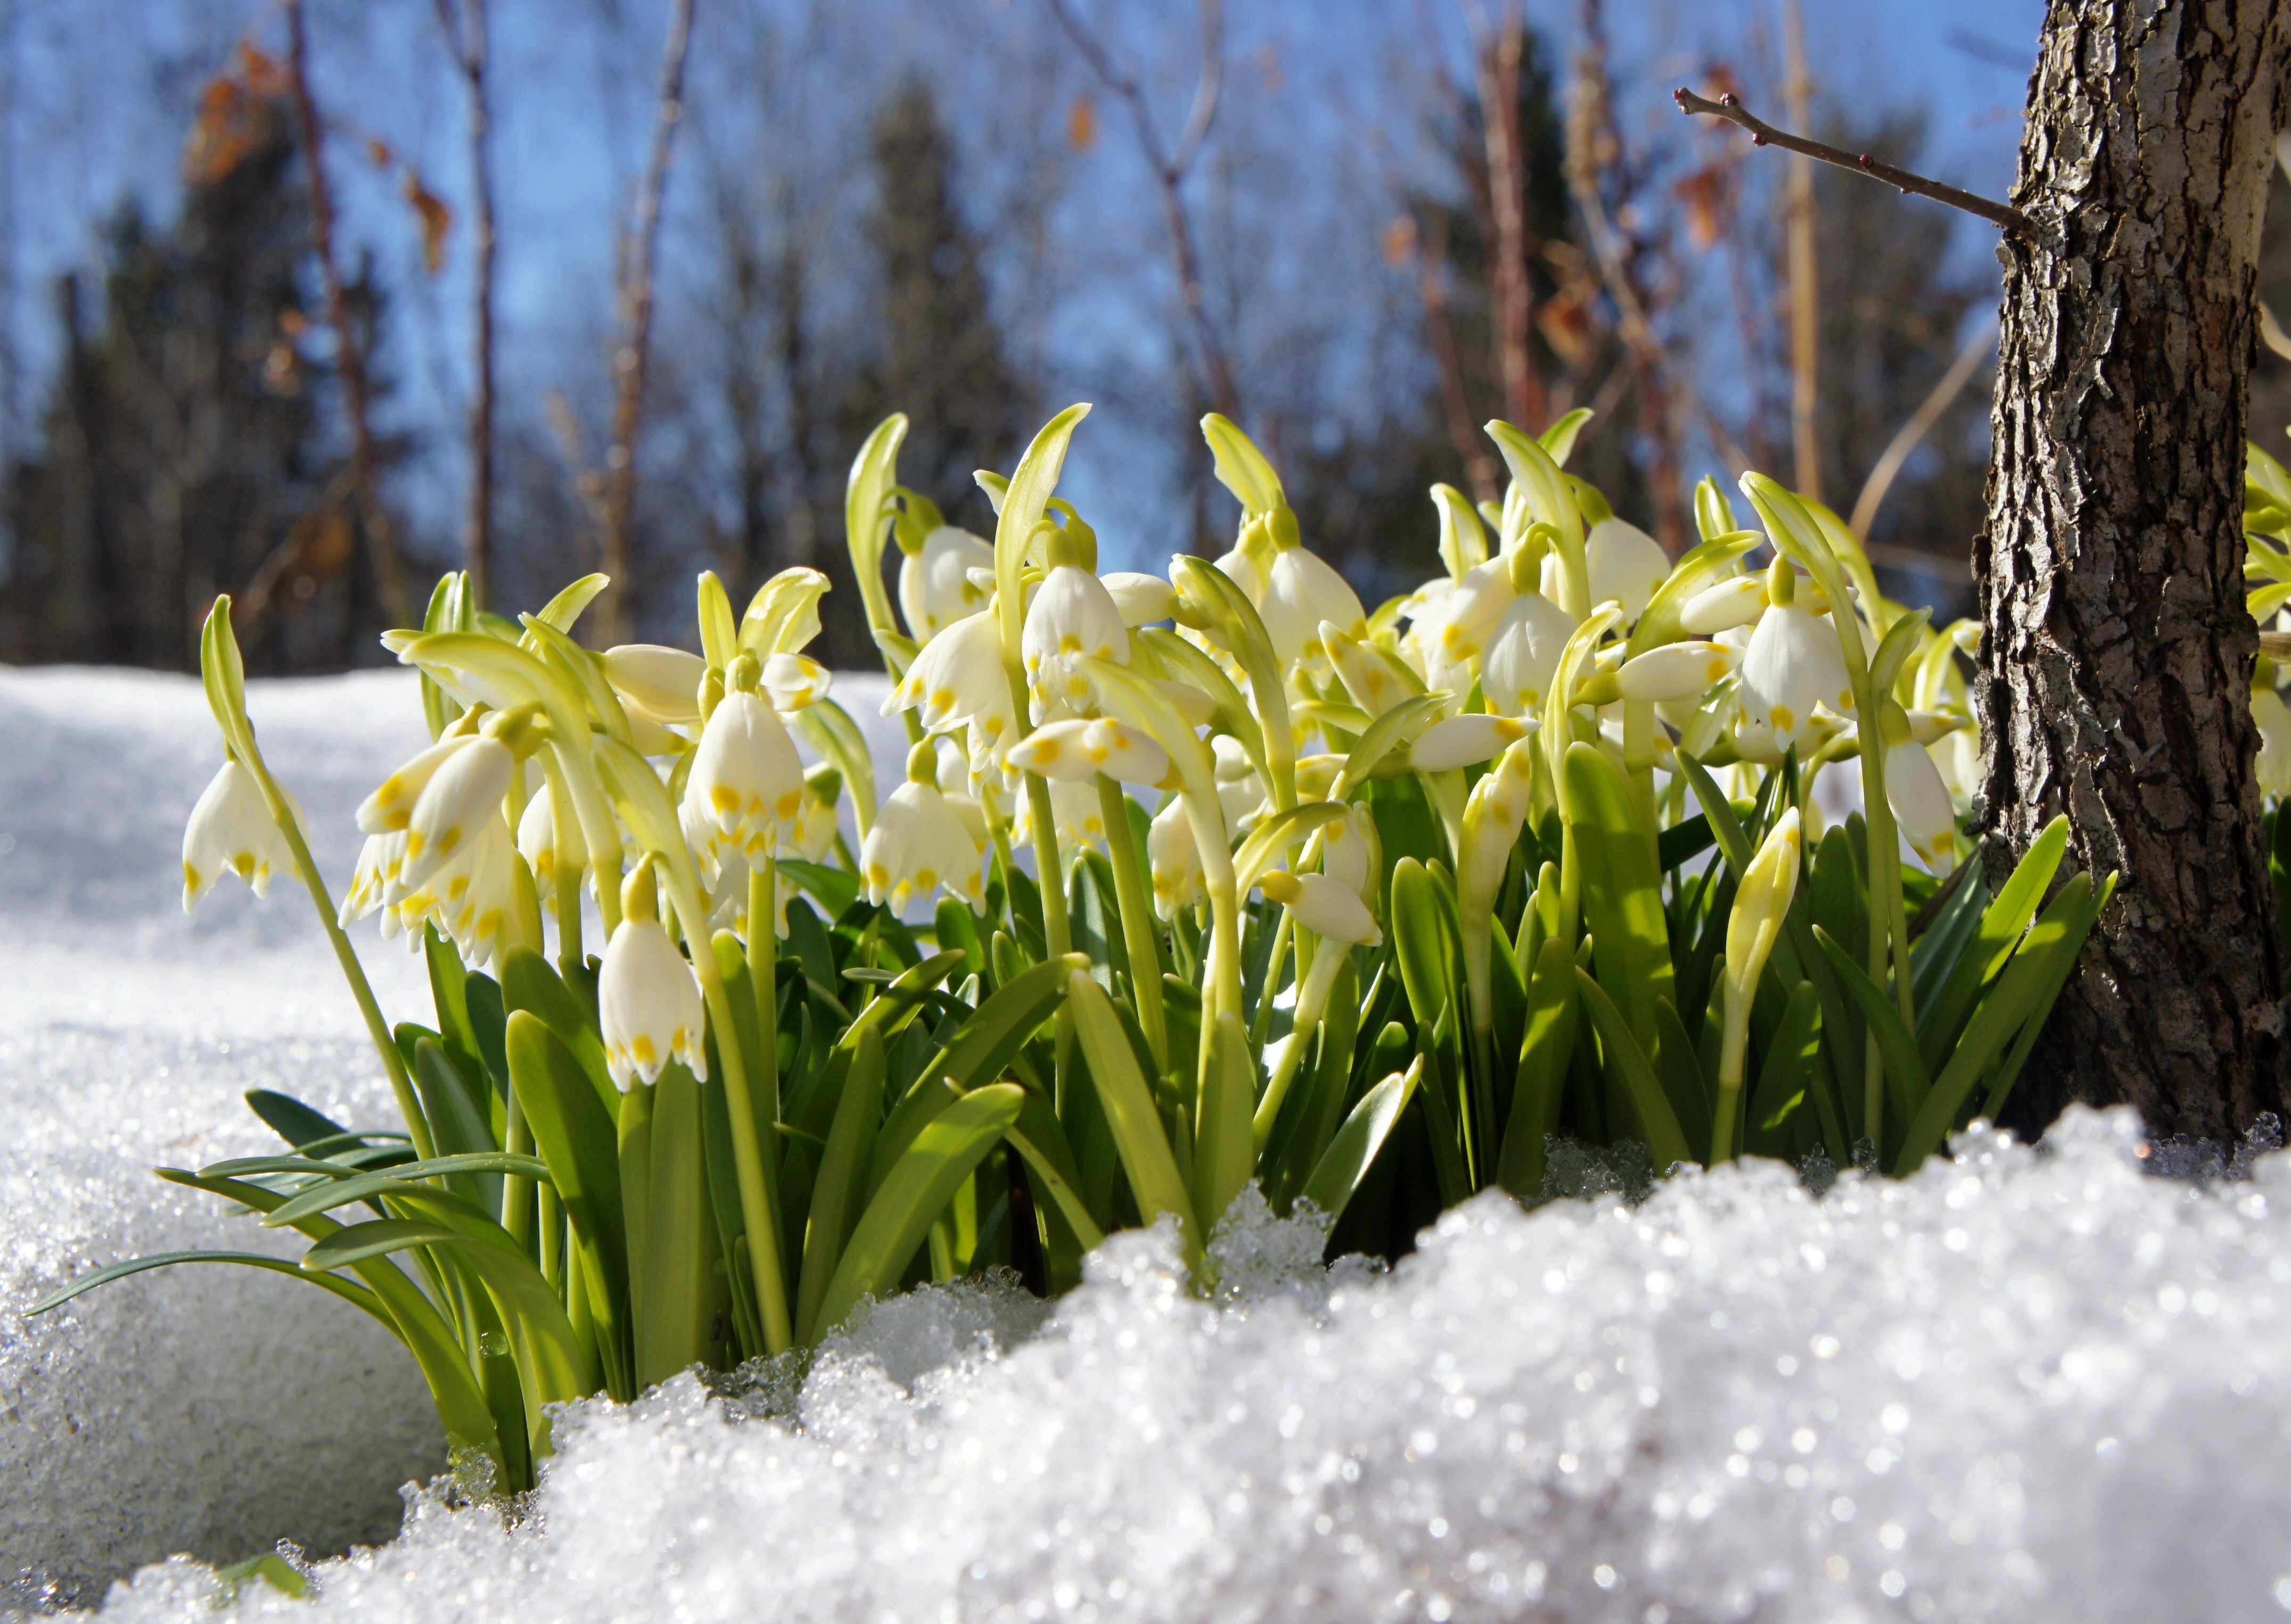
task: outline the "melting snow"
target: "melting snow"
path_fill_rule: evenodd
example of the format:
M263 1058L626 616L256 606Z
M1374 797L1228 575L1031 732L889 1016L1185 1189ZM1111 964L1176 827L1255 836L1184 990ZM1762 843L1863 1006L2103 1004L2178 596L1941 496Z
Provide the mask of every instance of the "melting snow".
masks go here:
M630 1618L1704 1620L2261 1619L2291 1611L2291 1158L2261 1157L2247 1181L2194 1186L2148 1177L2129 1117L2076 1113L2036 1152L1982 1135L1905 1185L1846 1175L1821 1200L1772 1165L1669 1181L1642 1205L1564 1201L1528 1216L1491 1197L1450 1215L1397 1271L1314 1267L1312 1233L1243 1210L1226 1239L1220 1299L1188 1297L1161 1235L1121 1236L1054 1310L994 1282L883 1304L812 1361L566 1412L558 1457L519 1518L418 1492L396 1538L313 1567L315 1605L248 1583L223 1615L374 1619ZM109 678L96 720L66 713L59 679L0 678L0 820L17 844L0 863L0 1094L14 1109L0 1153L0 1305L125 1246L244 1236L242 1228L147 1181L141 1165L248 1145L234 1090L278 1080L371 1118L387 1098L285 908L228 910L186 929L168 918L174 830L210 761L189 685ZM435 1431L406 1361L318 1292L213 1272L121 1287L0 1340L0 1556L85 1581L176 1548L228 1559L291 1535L313 1546L388 1536L390 1487L434 1465ZM304 714L311 772L296 780L321 831L406 740L405 690L364 677L341 685L378 708L366 731L318 726L323 684L265 694L267 739ZM222 1600L206 1567L181 1559L146 1568L104 1601L107 1619L210 1620ZM419 997L405 969L384 997Z

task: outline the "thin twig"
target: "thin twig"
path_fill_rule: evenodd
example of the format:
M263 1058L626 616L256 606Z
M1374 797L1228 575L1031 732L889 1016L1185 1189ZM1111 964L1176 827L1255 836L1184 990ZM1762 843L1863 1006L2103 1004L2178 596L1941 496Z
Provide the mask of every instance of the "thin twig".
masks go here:
M653 277L662 201L673 134L682 113L681 90L693 12L693 0L676 0L663 48L654 141L625 245L624 271L619 290L621 331L612 360L615 398L608 462L601 566L611 580L600 596L595 624L598 636L608 645L624 639L628 617L628 533L636 489L636 446L654 293Z
M495 446L494 287L496 242L489 140L490 115L487 84L489 35L485 0L464 0L457 20L453 0L435 0L438 20L466 84L470 100L469 129L471 168L474 301L473 365L475 389L470 416L471 480L464 537L464 563L475 603L486 603L492 563L494 473Z
M1481 0L1465 0L1465 9L1475 36L1475 55L1488 166L1491 212L1495 228L1491 282L1496 317L1491 327L1507 417L1534 434L1547 426L1549 405L1531 363L1530 339L1532 309L1524 216L1524 157L1517 98L1525 31L1517 0L1508 0L1500 19L1491 23Z
M1714 115L1749 131L1756 145L1772 145L1871 177L1906 193L1924 196L1980 216L2008 230L2028 233L2034 229L2029 216L2014 207L1919 175L1861 153L1858 155L1776 128L1749 113L1732 92L1713 102L1682 87L1674 92L1674 99L1684 113Z
M1901 466L1970 380L1998 339L1998 326L1992 318L1965 343L1950 366L1908 421L1899 429L1873 467L1856 501L1848 522L1853 534L1866 542L1869 527Z
M376 492L376 458L368 413L369 395L364 353L350 315L348 294L333 250L334 204L323 159L324 127L309 82L307 30L301 0L286 0L284 8L288 27L291 90L309 173L312 246L321 269L328 324L334 334L346 410L351 430L354 477L383 607L397 625L406 625L411 618L402 581L393 528Z
M1817 252L1817 223L1811 158L1800 152L1789 159L1784 196L1794 483L1801 495L1818 503L1824 496L1818 420L1820 326L1820 290ZM1802 125L1809 119L1810 81L1805 60L1801 0L1783 0L1781 16L1786 62L1785 93L1788 116Z
M1207 138L1220 102L1222 89L1221 0L1200 0L1203 60L1186 123L1174 149L1163 149L1145 91L1136 77L1120 68L1102 42L1083 25L1065 0L1048 0L1051 11L1085 62L1106 90L1128 106L1140 150L1153 173L1162 197L1180 292L1202 358L1206 395L1214 409L1237 421L1242 413L1228 358L1209 316L1196 241L1181 192L1182 184Z

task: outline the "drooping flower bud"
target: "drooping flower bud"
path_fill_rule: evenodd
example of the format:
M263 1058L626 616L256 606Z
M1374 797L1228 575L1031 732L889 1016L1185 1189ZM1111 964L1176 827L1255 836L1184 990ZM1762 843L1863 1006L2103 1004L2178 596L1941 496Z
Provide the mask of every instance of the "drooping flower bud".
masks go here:
M1381 930L1357 893L1344 883L1322 874L1294 875L1279 869L1263 874L1257 888L1266 896L1290 908L1299 926L1330 940L1363 945L1379 945L1382 941Z
M982 902L981 848L953 806L936 786L936 745L927 740L910 750L909 777L896 789L880 808L861 850L860 865L869 902L899 912L912 900L940 888L976 906Z
M1409 749L1409 764L1412 769L1432 772L1449 770L1491 760L1515 743L1537 730L1538 723L1504 716L1473 713L1454 717L1434 724L1419 735Z
M1802 839L1799 810L1791 806L1776 823L1753 858L1739 888L1728 920L1725 958L1728 996L1747 1001L1752 997L1793 898L1799 874Z
M1101 774L1122 782L1162 785L1171 776L1169 754L1149 736L1116 720L1102 718L1089 720L1067 720L1045 723L1011 750L1009 757L1013 767L1052 779L1087 784Z
M682 1059L696 1078L706 1081L703 997L692 969L658 919L651 861L641 862L623 885L623 917L607 946L599 979L599 1014L609 1075L624 1094L639 1081L651 1085L671 1057Z
M1733 664L1732 651L1716 642L1691 640L1660 646L1626 662L1615 674L1620 697L1628 700L1659 702L1698 697L1726 675Z
M265 896L273 874L292 865L292 850L274 820L252 771L235 760L228 760L198 799L187 823L183 840L184 909L187 913L225 872L236 873L258 896Z
M912 638L925 646L948 626L984 608L989 593L969 579L971 570L985 570L991 581L994 559L990 543L958 527L943 525L927 535L918 554L902 559L897 586L901 612Z

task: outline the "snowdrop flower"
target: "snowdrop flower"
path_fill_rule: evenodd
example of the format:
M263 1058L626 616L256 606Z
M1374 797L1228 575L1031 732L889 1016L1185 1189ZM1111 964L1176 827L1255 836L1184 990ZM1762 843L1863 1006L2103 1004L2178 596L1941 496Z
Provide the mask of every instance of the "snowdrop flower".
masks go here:
M431 775L414 805L406 826L406 845L401 883L417 888L453 860L488 823L498 821L515 765L514 752L494 732L494 724L508 713L496 713L487 720L486 728L447 756Z
M2261 736L2262 747L2255 768L2263 794L2281 797L2291 793L2291 710L2271 685L2253 687L2251 697L2251 713Z
M1741 689L1744 712L1753 721L1771 728L1778 745L1786 750L1804 736L1818 703L1843 714L1853 711L1853 699L1837 633L1831 626L1794 601L1795 573L1786 560L1778 559L1768 573L1769 609L1758 621L1741 665Z
M369 835L365 841L336 920L343 929L387 905L398 889L404 860L406 838L403 831ZM398 934L398 922L394 907L384 914L381 928L385 940Z
M1735 575L1702 589L1689 598L1679 612L1682 629L1698 637L1708 637L1754 623L1767 607L1765 583L1760 575Z
M1053 779L1048 782L1056 832L1062 845L1076 848L1088 844L1104 850L1107 842L1101 803L1094 788L1085 784ZM1013 830L1013 840L1022 845L1034 839L1031 795L1018 799Z
M1113 719L1057 720L1046 723L1009 752L1010 765L1052 779L1087 784L1101 774L1123 782L1163 785L1170 776L1170 763L1165 750L1148 735Z
M924 730L936 735L967 728L973 775L983 776L991 760L999 768L998 752L1005 752L1016 737L1015 709L1004 665L1000 632L993 615L983 611L947 627L921 651L880 708L886 718L920 706Z
M700 720L698 694L708 668L704 659L679 648L656 644L620 645L607 650L602 656L607 680L628 709L663 726L696 725Z
M1447 719L1424 729L1409 749L1409 763L1413 769L1434 772L1453 769L1490 760L1537 729L1537 723L1501 716L1474 713Z
M1244 748L1230 735L1220 734L1213 736L1214 777L1218 800L1228 830L1241 830L1252 821L1263 807L1266 799L1265 789Z
M1523 592L1516 595L1499 620L1482 657L1482 686L1486 703L1498 714L1516 718L1539 710L1568 639L1572 635L1578 621L1539 592Z
M1082 656L1095 656L1126 663L1129 656L1129 635L1121 613L1106 586L1080 563L1077 544L1061 530L1051 541L1052 566L1028 607L1022 633L1022 656L1035 722L1046 719L1053 703L1063 703L1079 712L1093 708L1095 687L1078 663Z
M390 775L360 805L355 816L358 829L367 835L400 832L407 828L413 808L430 782L443 765L474 739L474 729L448 734L423 750Z
M1295 542L1293 519L1284 531L1275 531L1275 555L1267 572L1259 612L1277 660L1285 667L1300 663L1315 669L1324 663L1326 655L1320 628L1325 621L1356 637L1366 636L1366 615L1356 594L1333 567Z
M795 713L828 695L832 684L832 673L817 662L797 653L782 652L770 655L762 661L759 687L775 711L785 715Z
M773 707L757 694L734 687L725 694L702 730L685 796L728 840L759 854L771 848L800 812L804 789L803 769L787 730Z
M1672 563L1659 543L1644 532L1621 519L1610 517L1593 526L1584 543L1590 602L1594 607L1613 599L1622 606L1624 625L1634 623L1670 572Z
M1458 888L1460 895L1491 901L1500 882L1531 808L1535 745L1524 738L1509 745L1498 765L1475 783L1462 817Z
M1482 651L1517 594L1515 585L1511 555L1500 555L1470 569L1457 582L1455 590L1447 601L1447 614L1437 635L1445 661L1455 664Z
M1266 896L1288 907L1299 926L1331 941L1373 946L1382 944L1382 933L1358 893L1339 880L1320 874L1294 875L1279 869L1264 873L1257 887Z
M1114 572L1100 577L1126 627L1138 627L1170 618L1175 609L1176 591L1170 583L1154 575L1135 572Z
M1157 915L1165 921L1174 920L1180 908L1199 904L1207 898L1204 872L1189 815L1182 799L1173 796L1149 824L1146 846Z
M1957 832L1954 801L1930 753L1907 735L1905 725L1900 740L1887 744L1884 766L1886 801L1913 852L1934 875L1946 875L1955 865Z
M659 921L651 860L642 860L623 886L623 918L607 946L599 979L599 1012L609 1075L623 1094L638 1083L653 1084L671 1057L682 1059L698 1080L706 1081L703 998L694 972Z
M265 896L273 874L292 865L292 850L272 817L253 774L236 760L228 760L194 805L182 838L183 908L187 913L226 872L237 874L257 896Z
M554 895L557 878L560 872L575 885L587 863L586 847L577 823L560 835L556 825L552 796L545 783L531 798L518 822L516 846L534 877L537 896L544 901Z
M1332 623L1323 622L1319 629L1322 645L1347 695L1371 717L1376 717L1410 695L1411 689L1404 679L1404 672L1384 651L1343 631Z
M971 570L984 570L991 582L994 560L992 544L958 527L942 525L926 536L920 553L901 559L897 586L900 608L910 634L918 643L926 645L948 626L984 608L989 594L970 578Z
M1213 561L1213 567L1220 570L1241 589L1253 607L1260 607L1266 588L1265 575L1249 551L1237 543L1235 547Z
M1733 663L1732 651L1716 642L1690 640L1660 646L1626 662L1616 673L1623 699L1652 702L1683 700L1700 696L1728 673Z
M910 751L908 777L882 805L861 849L860 865L868 901L900 912L911 901L940 888L976 906L983 901L979 844L936 785L936 747L928 739Z
M497 815L488 817L471 837L461 857L433 874L428 888L440 927L454 939L466 963L475 969L488 966L509 944L515 848L505 820Z
M1355 803L1347 806L1345 816L1322 825L1320 872L1342 883L1364 898L1373 894L1377 880L1377 856L1379 844L1372 816L1367 806Z

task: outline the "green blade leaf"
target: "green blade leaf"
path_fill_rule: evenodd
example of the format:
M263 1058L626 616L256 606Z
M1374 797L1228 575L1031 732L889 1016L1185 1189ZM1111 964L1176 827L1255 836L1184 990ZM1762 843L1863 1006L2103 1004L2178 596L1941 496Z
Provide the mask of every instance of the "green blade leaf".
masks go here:
M1425 1066L1420 1054L1404 1072L1388 1075L1369 1090L1346 1119L1312 1172L1298 1199L1317 1207L1333 1227L1383 1147L1417 1088Z
M1819 1050L1820 1001L1811 982L1800 980L1790 996L1782 1018L1769 1042L1755 1089L1751 1092L1748 1128L1740 1141L1750 1154L1781 1155L1787 1152L1787 1122L1793 1110L1804 1108L1805 1093L1815 1085L1813 1072Z
M1210 1036L1210 1060L1202 1078L1191 1179L1193 1210L1210 1226L1218 1222L1255 1170L1253 1118L1257 1088L1256 1069L1249 1042L1236 1016L1228 1011L1219 1013ZM1336 944L1323 944L1322 952L1341 951Z
M1890 996L1873 981L1857 961L1826 930L1816 925L1813 934L1830 961L1839 982L1858 1008L1870 1033L1876 1038L1889 1096L1889 1106L1904 1122L1914 1120L1922 1109L1933 1084L1915 1041Z
M1695 1159L1650 1063L1617 1006L1586 971L1576 970L1578 992L1606 1049L1606 1061L1639 1117L1652 1162L1660 1172Z
M1555 1130L1576 1038L1577 1011L1576 969L1569 944L1551 937L1539 947L1529 982L1527 1025L1516 1071L1511 1109L1499 1160L1499 1182L1517 1199L1529 1202L1539 1194L1543 1180L1547 1137Z
M607 1372L628 1388L629 1267L615 1123L597 1097L585 1070L554 1029L529 1010L518 1009L508 1017L507 1049L512 1083L567 1218ZM632 1389L615 1395L632 1399Z
M48 1312L100 1286L149 1270L187 1263L212 1262L244 1265L313 1282L375 1317L394 1333L397 1328L371 1290L333 1275L313 1275L302 1270L294 1259L225 1250L189 1250L150 1255L110 1264L77 1278L25 1309L26 1319Z
M1025 1099L1024 1089L1005 1082L977 1089L953 1104L919 1135L865 1208L821 1301L815 1329L822 1332L841 1323L863 1298L895 1284L936 1217L971 1173L1017 1120Z
M1942 1065L1961 1026L1984 986L2002 970L2027 929L2065 853L2070 832L2065 816L2054 817L2039 834L1982 915L1978 934L1961 955L1937 998L1925 1009L1919 1027L1921 1052L1929 1069Z
M862 1210L865 1181L881 1120L887 1065L881 1036L872 1028L862 1028L849 1064L844 1071L832 1123L815 1178L809 1218L805 1235L795 1322L796 1339L808 1345L813 1339L814 1319Z
M1596 747L1580 743L1569 746L1564 758L1567 816L1574 827L1583 871L1582 905L1585 927L1593 937L1601 986L1625 1013L1633 1033L1653 1033L1655 1001L1676 995L1655 844L1633 811L1631 789L1620 769Z
M1202 1231L1156 1106L1111 1000L1083 970L1068 971L1068 1002L1075 1030L1110 1125L1144 1223L1150 1226L1166 1212L1178 1217L1188 1264L1201 1256Z
M533 1156L494 1152L441 1156L365 1174L301 1191L261 1221L264 1227L288 1226L303 1217L373 1197L416 1191L432 1194L453 1194L422 1184L422 1180L473 1172L503 1173L551 1183L548 1167Z

